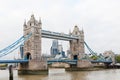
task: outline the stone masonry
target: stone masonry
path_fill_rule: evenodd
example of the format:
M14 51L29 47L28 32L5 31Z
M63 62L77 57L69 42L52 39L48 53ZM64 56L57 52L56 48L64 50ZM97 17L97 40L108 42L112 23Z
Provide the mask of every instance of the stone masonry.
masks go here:
M70 41L70 46L71 56L72 60L73 58L76 54L79 59L85 52L84 45L84 31L83 30L79 30L78 26L75 26L73 32L69 34L77 36L79 36L79 39L78 40L74 40Z
M48 73L47 66L47 61L43 58L41 56L41 33L42 25L41 20L37 21L34 16L35 15L31 15L31 16L30 20L26 23L26 20L24 23L24 36L30 34L28 33L32 33L32 35L24 44L24 58L29 60L29 62L27 63L21 63L19 66L19 68L18 73L21 74L43 74L41 73L45 74Z
M24 36L30 33L32 33L32 36L25 42L24 47L24 56L31 56L31 59L39 59L41 56L41 26L42 24L40 19L39 22L35 19L34 15L31 15L31 17L29 21L28 20L27 25L25 21L24 26Z

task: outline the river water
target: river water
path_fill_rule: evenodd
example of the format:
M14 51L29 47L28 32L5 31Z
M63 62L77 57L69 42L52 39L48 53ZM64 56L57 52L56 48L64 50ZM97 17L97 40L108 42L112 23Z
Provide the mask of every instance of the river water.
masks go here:
M98 71L81 71L67 72L63 69L50 69L49 71L49 75L17 75L17 70L14 70L14 80L119 80L120 78L120 69L110 69ZM0 80L9 80L9 74L8 70L0 70Z

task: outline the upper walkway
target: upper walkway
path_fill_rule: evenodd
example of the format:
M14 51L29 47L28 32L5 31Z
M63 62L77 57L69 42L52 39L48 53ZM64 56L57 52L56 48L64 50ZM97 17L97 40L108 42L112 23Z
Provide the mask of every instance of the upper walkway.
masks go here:
M62 40L68 41L76 39L79 39L79 37L74 35L66 34L62 33L54 32L43 30L42 31L42 37L45 38L57 39Z

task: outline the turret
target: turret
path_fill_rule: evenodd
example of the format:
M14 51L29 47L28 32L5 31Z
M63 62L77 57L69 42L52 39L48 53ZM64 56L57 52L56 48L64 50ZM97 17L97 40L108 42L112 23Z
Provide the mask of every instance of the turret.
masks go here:
M72 33L72 35L79 35L80 33L79 29L77 25L76 24Z
M26 21L25 19L23 26L26 27Z
M42 25L41 18L39 18L39 20L38 24L40 27L40 29L42 29Z

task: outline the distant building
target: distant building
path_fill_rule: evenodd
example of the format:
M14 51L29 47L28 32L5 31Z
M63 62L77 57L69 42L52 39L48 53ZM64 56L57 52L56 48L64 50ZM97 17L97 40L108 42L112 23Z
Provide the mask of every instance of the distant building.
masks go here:
M56 56L57 53L58 55L58 40L53 40L51 48L51 56Z
M62 45L58 45L58 51L61 52L63 51L63 49Z
M61 57L65 57L65 51L64 53L62 45L59 45L58 40L53 40L51 48L51 56L55 57L57 55L61 55Z
M109 50L107 52L106 50L103 54L103 56L104 56L106 60L112 60L112 64L115 64L115 55L113 51Z
M71 60L71 51L69 50L67 50L67 58L70 58Z

